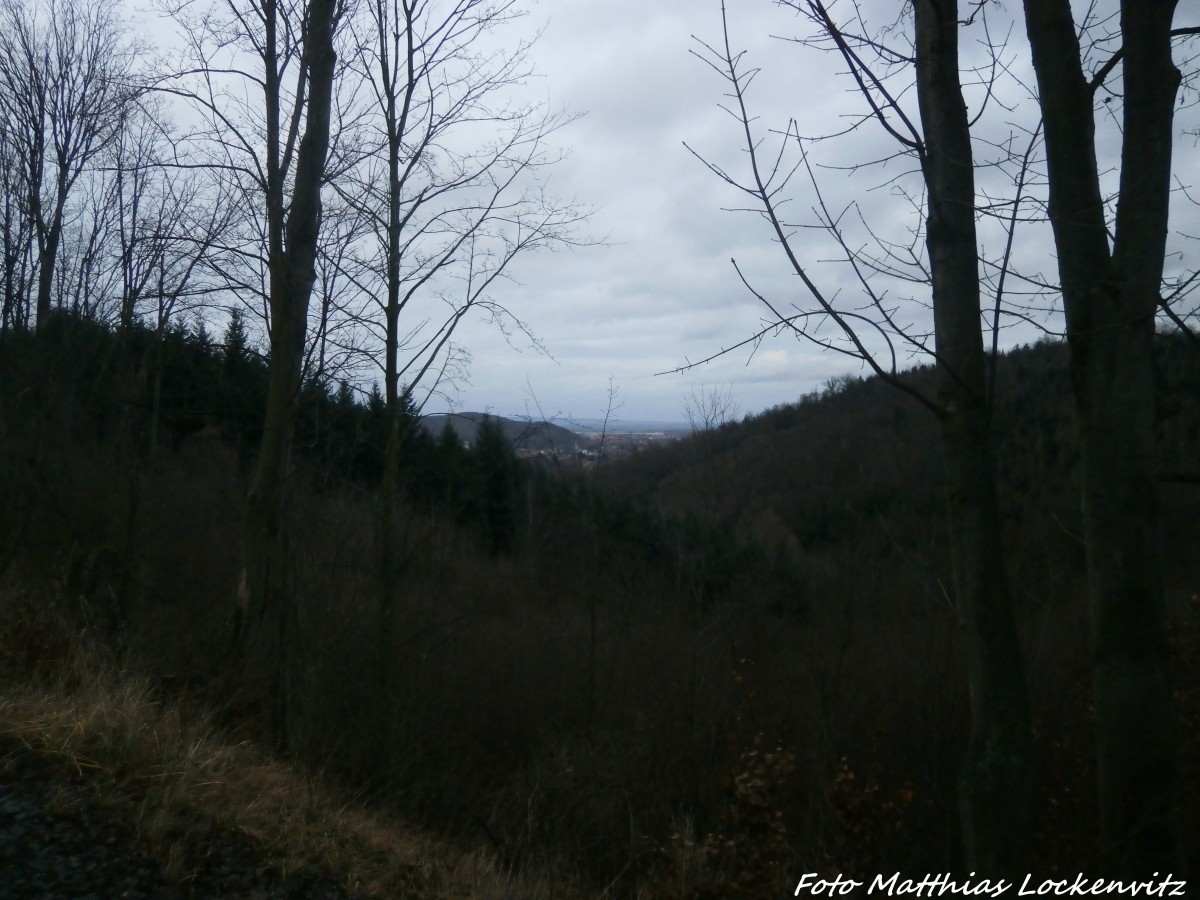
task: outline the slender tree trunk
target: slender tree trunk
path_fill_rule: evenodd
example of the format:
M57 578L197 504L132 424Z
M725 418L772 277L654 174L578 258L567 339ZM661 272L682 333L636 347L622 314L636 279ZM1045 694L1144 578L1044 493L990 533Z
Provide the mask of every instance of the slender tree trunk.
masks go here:
M4 289L3 306L0 310L0 345L1 347L10 329L15 331L19 329L18 296L15 283L16 271L16 260L8 254L8 242L6 233L4 271Z
M971 738L958 790L967 866L989 876L1016 875L1026 870L1029 820L1029 719L1024 672L1004 563L986 389L986 362L981 331L973 159L967 113L959 81L957 0L914 0L918 99L924 133L922 164L928 192L927 240L930 262L940 381L939 396L957 594L965 628L971 703Z
M53 291L53 283L57 253L61 238L62 227L60 215L45 232L45 238L39 250L38 290L36 304L36 328L40 332L49 321Z
M401 428L400 423L401 398L398 373L400 297L400 223L401 185L399 169L402 150L397 126L395 104L395 84L390 82L386 121L389 134L388 163L389 172L387 246L387 285L385 355L385 407L387 432L382 485L380 528L380 544L381 588L377 661L381 691L391 690L389 677L392 625L396 603L398 570L396 554L396 517L399 494Z
M0 189L5 192L3 213L4 287L3 308L0 312L0 344L9 331L22 330L22 318L27 319L28 299L24 278L18 279L22 259L29 249L31 233L20 227L14 234L14 221L18 214L9 184L1 184ZM22 306L26 316L22 317Z
M394 618L399 588L396 515L399 496L401 444L407 436L401 429L402 404L408 397L401 394L399 380L399 321L404 303L401 280L401 239L405 221L402 212L404 183L407 173L401 171L405 151L404 141L417 82L414 9L410 4L390 4L377 0L375 11L380 71L379 76L384 98L383 117L387 135L388 192L387 204L385 381L387 433L382 490L380 524L380 543L381 587L377 660L380 687L386 697L391 688L389 677ZM404 36L404 59L391 59L388 51L399 55L401 46L395 29L402 29ZM389 16L396 17L389 29Z
M268 130L268 192L271 331L271 351L267 404L262 441L247 502L245 564L239 589L239 610L235 628L235 666L248 692L262 702L270 734L281 747L289 743L291 645L295 610L287 575L288 557L284 516L289 463L303 363L308 306L315 277L315 262L321 217L321 189L328 149L335 64L333 37L337 15L337 0L310 0L303 59L308 68L308 103L304 135L298 147L292 202L283 228L283 174L279 167L279 109L277 76L267 78ZM268 49L265 60L269 74L277 71L274 44L274 8L268 3Z
M1163 267L1169 202L1173 109L1180 76L1171 59L1170 34L1174 1L1122 2L1124 105L1123 148L1115 242L1110 252L1094 146L1093 92L1084 75L1069 0L1025 0L1025 14L1045 120L1051 218L1055 234L1071 355L1071 371L1080 432L1082 500L1094 647L1093 677L1102 844L1100 858L1113 876L1138 877L1180 869L1179 844L1174 804L1177 770L1154 465L1156 460L1152 340Z

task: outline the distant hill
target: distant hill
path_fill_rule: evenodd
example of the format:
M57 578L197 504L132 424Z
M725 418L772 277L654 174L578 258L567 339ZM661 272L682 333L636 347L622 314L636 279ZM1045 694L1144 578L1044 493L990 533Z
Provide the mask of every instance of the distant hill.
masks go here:
M670 513L704 516L733 526L740 535L800 562L808 572L862 570L870 563L899 585L906 577L924 592L952 577L947 542L942 455L936 419L909 397L872 377L835 379L824 391L707 432L649 448L604 470L605 481L620 494ZM1005 353L997 362L994 438L1000 500L1018 588L1036 599L1061 595L1083 582L1077 440L1065 345L1049 341ZM1200 538L1195 460L1200 459L1200 354L1182 339L1160 337L1157 355L1162 524L1169 582L1184 587L1200 578L1195 548ZM926 365L910 370L902 377L928 394L936 391L936 373Z
M425 415L421 420L423 428L436 438L448 423L464 443L473 446L476 440L480 423L486 416L500 423L506 436L515 451L555 451L559 453L572 453L578 448L579 438L570 430L551 423L514 419L477 412Z

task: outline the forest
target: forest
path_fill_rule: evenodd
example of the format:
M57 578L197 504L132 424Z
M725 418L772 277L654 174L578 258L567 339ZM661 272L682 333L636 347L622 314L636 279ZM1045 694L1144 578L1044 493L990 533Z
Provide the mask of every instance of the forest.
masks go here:
M1174 2L1075 23L1066 0L1023 5L1040 122L1017 142L974 141L966 102L980 70L961 63L958 44L991 5L915 0L897 28L868 35L820 1L784 2L814 27L813 45L844 63L864 109L854 128L878 127L912 168L892 183L916 216L912 246L863 250L814 184L816 228L857 279L857 294L827 288L784 198L812 149L795 125L758 135L750 69L729 34L694 50L723 86L745 172L686 147L713 178L742 193L802 292L783 305L736 259L739 281L769 314L741 347L783 335L856 360L862 373L739 421L716 393L692 398L690 436L584 467L563 456L519 460L505 423L472 413L470 440L425 412L468 367L459 326L480 315L507 336L534 331L490 292L525 255L585 243L586 212L546 190L556 134L572 117L508 101L528 72L530 45L501 48L494 36L520 12L512 2L267 1L165 7L187 41L153 62L109 6L89 0L0 3L4 271L0 350L0 759L29 750L110 785L111 799L163 852L182 891L214 827L304 860L278 872L317 867L366 895L697 898L788 896L803 872L863 880L888 873L1141 879L1200 866L1200 357L1186 253L1168 257L1170 204L1186 197L1173 164L1177 106L1190 109L1192 26L1174 23ZM416 832L441 862L414 861L383 839L312 826L352 807ZM1042 225L1056 271L1023 272L1015 234L1026 221ZM1119 173L1099 168L1097 108L1121 117ZM325 843L266 837L256 796L286 796L274 817ZM1041 339L1004 351L1000 336L1014 321L1041 321ZM893 298L895 280L926 292L906 306ZM1009 180L1010 200L993 196L997 172Z
M950 596L953 574L936 427L918 404L873 377L835 381L819 393L593 470L522 464L486 424L474 446L411 428L400 454L402 596L388 653L389 703L377 688L378 500L388 431L379 396L361 402L331 384L306 384L298 420L291 526L301 677L292 759L455 841L496 851L506 866L546 865L594 887L620 875L625 889L664 896L759 896L789 871L881 872L954 870L960 863L954 790L968 722L960 616ZM264 360L247 353L236 323L222 336L178 328L159 343L147 328L121 332L65 316L41 332L9 337L0 357L3 392L5 677L52 682L70 670L79 627L127 677L146 677L163 696L213 708L223 728L269 743L262 712L220 694L234 608L244 502L267 386ZM1009 424L997 452L1004 525L1038 747L1034 871L1056 874L1088 868L1095 834L1088 700L1086 581L1065 346L1047 341L1002 356L996 415ZM1180 721L1181 809L1194 836L1200 766L1198 484L1181 480L1162 493L1164 555ZM1183 471L1200 451L1200 368L1194 348L1176 335L1159 337L1162 471ZM917 384L935 377L928 367L905 374Z

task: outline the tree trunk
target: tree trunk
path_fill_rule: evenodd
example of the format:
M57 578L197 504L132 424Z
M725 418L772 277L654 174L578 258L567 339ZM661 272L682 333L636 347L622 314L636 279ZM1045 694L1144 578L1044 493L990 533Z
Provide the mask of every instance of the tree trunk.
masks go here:
M956 589L966 635L971 705L971 738L958 790L967 866L987 876L1014 876L1027 870L1029 814L1029 719L1024 672L1005 569L991 445L985 356L981 331L973 159L967 113L959 81L957 0L915 0L917 90L924 135L922 166L928 193L927 240L932 280L939 377L940 424L945 458Z
M308 307L315 278L315 263L321 218L321 191L329 140L332 95L336 58L332 40L337 16L337 0L310 0L303 59L308 68L308 103L304 135L298 147L292 201L285 228L281 228L283 175L278 169L278 131L268 135L271 159L267 201L271 234L269 251L271 326L271 353L267 404L262 441L247 502L245 564L239 589L239 607L235 629L235 665L244 690L261 703L271 737L283 748L289 744L291 642L294 638L294 603L287 577L288 560L285 521L286 486L304 353ZM267 78L269 128L279 128L277 78ZM269 72L275 67L272 9L266 58Z
M39 266L38 289L36 304L36 328L39 332L48 324L53 292L53 281L58 248L62 234L61 213L57 213L56 219L46 231L45 238L39 251Z
M1069 0L1025 0L1025 13L1045 121L1051 219L1057 246L1080 436L1082 500L1094 647L1093 677L1102 847L1099 854L1112 876L1134 878L1178 869L1180 858L1174 803L1177 771L1154 468L1156 457L1152 340L1163 267L1169 203L1173 110L1180 75L1171 61L1170 33L1174 0L1122 4L1124 93L1122 165L1114 247L1110 253L1094 146L1093 92L1084 75Z

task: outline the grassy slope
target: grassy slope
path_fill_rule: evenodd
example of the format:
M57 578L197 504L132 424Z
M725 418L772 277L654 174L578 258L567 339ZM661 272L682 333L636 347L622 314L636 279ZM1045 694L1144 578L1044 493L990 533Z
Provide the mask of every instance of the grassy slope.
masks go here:
M80 632L58 613L53 599L10 587L0 588L0 718L0 753L34 753L48 761L64 780L86 776L93 803L130 824L150 844L168 879L186 884L203 837L218 829L249 837L265 865L285 881L289 872L319 872L332 883L368 897L453 898L564 898L577 895L570 885L536 872L501 873L493 854L466 850L408 826L324 783L319 773L271 758L252 742L218 727L212 709L154 688L150 680L122 670L86 631Z

